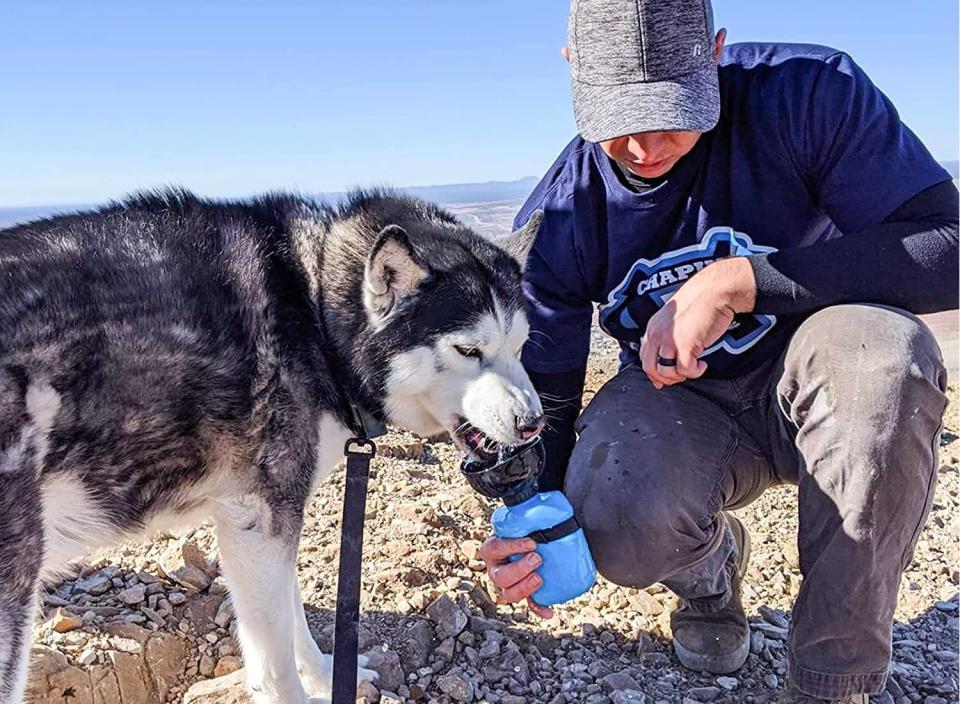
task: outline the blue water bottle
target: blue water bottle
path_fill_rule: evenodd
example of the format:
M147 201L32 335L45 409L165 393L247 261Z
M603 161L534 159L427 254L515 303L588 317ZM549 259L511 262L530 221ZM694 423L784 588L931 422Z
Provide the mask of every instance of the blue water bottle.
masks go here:
M513 539L530 537L537 543L536 552L542 557L542 564L536 571L542 579L542 586L531 596L538 605L549 606L566 602L587 592L596 580L596 569L583 531L576 520L572 506L560 491L539 492L537 482L545 457L543 445L539 438L531 443L518 448L501 450L494 462L464 461L461 470L473 488L483 495L502 500L504 504L495 511L492 517L493 532L500 538Z

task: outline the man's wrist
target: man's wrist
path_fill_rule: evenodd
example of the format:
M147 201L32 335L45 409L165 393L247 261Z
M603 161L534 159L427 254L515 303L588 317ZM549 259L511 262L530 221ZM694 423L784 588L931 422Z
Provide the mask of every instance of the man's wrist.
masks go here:
M752 267L747 257L739 256L725 259L715 262L704 269L701 275L706 274L707 283L712 292L719 298L720 305L738 314L752 311L756 302L756 283Z

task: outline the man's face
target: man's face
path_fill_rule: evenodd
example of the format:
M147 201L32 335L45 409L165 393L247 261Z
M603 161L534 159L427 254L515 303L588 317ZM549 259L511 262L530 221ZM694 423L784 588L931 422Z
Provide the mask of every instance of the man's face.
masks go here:
M665 131L637 133L599 142L600 146L609 157L643 179L655 179L668 173L679 160L693 148L700 136L701 132Z

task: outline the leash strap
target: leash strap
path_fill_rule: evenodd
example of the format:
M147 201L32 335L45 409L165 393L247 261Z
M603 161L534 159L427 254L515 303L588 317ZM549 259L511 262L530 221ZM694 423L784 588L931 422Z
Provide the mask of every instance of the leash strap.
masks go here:
M575 517L571 517L548 529L534 531L525 536L532 539L539 544L551 542L567 536L575 532L580 529L580 525Z
M343 506L335 623L332 704L355 704L357 689L357 664L363 528L370 463L376 453L376 444L368 438L353 438L347 442L344 451L347 458L345 490Z

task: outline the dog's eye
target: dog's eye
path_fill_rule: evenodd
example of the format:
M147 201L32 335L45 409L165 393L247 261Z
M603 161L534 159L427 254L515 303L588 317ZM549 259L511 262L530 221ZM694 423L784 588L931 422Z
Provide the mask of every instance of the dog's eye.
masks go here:
M465 357L480 359L482 358L482 353L479 348L470 346L455 345L454 347L459 354Z

